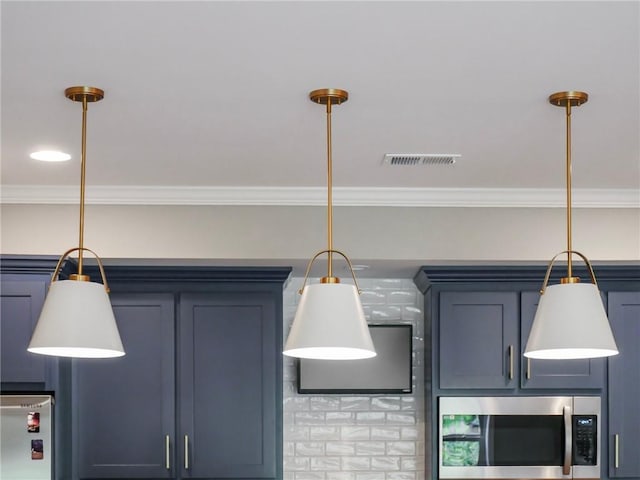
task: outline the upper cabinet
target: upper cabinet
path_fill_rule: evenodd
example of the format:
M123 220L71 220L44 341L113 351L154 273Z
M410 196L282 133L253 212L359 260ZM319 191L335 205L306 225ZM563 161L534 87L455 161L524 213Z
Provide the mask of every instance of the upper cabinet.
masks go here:
M632 292L610 292L608 296L608 313L620 354L609 358L609 411L609 433L608 437L609 451L609 477L620 478L640 477L640 456L637 451L640 440L640 361L640 291Z
M28 352L27 348L44 302L48 280L48 276L39 278L26 276L10 275L2 275L2 285L0 291L0 324L1 380L3 385L11 384L34 383L44 385L46 378L45 363L46 357Z
M53 389L52 367L56 361L50 357L27 352L27 348L41 311L51 276L58 259L33 257L2 256L0 263L0 377L3 390L38 390Z
M111 299L126 354L120 358L93 360L77 359L73 365L74 430L73 437L75 479L119 478L158 479L229 479L274 480L282 477L282 285L290 269L196 269L140 270L120 268L107 271L112 291Z
M602 389L605 385L605 373L606 359L564 360L530 360L523 356L540 295L539 290L546 270L541 267L506 267L424 267L415 278L416 284L425 294L425 310L427 325L431 326L434 389L488 390L499 389L507 390L548 389L561 390ZM637 274L632 269L622 268L596 269L596 276L601 270L600 285L606 298L606 289L620 284ZM588 273L577 271L578 275L588 279ZM552 277L552 284L559 279Z
M518 294L513 292L441 291L439 295L439 309L437 318L439 329L439 368L440 388L514 388L517 384L517 373L519 365L518 328Z

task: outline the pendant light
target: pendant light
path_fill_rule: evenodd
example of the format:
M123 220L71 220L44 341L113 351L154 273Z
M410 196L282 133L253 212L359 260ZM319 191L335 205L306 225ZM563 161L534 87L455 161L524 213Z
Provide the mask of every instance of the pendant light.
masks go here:
M86 120L88 103L101 100L105 93L100 89L93 87L76 86L65 89L65 96L73 101L83 102L80 198L79 246L68 250L60 258L52 277L52 281L37 324L28 347L28 351L39 354L68 357L102 358L123 356L124 351L108 295L108 287L102 262L95 252L84 247L84 222L86 143ZM89 252L96 257L103 283L91 282L88 275L83 274L83 252ZM64 260L74 251L78 251L78 273L70 275L70 280L57 280Z
M311 101L326 106L327 124L327 198L328 248L320 251L309 261L300 293L301 297L283 354L292 357L332 360L350 360L374 357L376 355L359 296L360 292L351 262L345 254L333 248L332 164L331 121L332 104L339 105L348 100L348 92L337 89L321 89L312 91L309 96ZM306 285L313 262L321 255L328 254L327 269L327 276L322 278L319 284ZM333 254L343 257L350 269L354 284L341 284L339 279L333 275Z
M586 103L589 97L586 93L577 91L552 93L548 101L553 105L566 108L566 172L567 194L567 250L559 253L550 261L541 291L541 295L524 355L529 358L548 359L571 359L604 357L619 354L605 311L592 266L586 256L572 249L571 200L571 109ZM547 286L554 260L562 254L567 254L567 277L561 279L561 284ZM577 255L586 263L591 279L590 283L580 283L580 277L573 277L572 255Z

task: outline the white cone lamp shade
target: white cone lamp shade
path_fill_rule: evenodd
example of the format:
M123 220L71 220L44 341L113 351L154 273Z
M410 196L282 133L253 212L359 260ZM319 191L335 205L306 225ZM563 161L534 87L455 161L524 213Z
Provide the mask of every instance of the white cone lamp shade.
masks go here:
M102 284L88 281L64 280L52 282L28 349L31 353L68 357L98 358L119 357L125 354L107 292Z
M541 296L525 351L524 357L539 359L573 359L602 357L616 355L618 352L597 286L591 283L568 283L549 286Z
M311 358L331 360L348 360L370 358L376 355L357 290L355 285L335 283L319 283L305 286L283 353L288 356L303 358Z

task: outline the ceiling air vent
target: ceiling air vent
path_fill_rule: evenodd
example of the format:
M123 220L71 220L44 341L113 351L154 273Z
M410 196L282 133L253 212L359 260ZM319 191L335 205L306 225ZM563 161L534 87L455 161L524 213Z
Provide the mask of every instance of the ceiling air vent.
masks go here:
M383 162L384 165L395 166L408 166L431 165L451 165L462 155L456 154L385 154Z

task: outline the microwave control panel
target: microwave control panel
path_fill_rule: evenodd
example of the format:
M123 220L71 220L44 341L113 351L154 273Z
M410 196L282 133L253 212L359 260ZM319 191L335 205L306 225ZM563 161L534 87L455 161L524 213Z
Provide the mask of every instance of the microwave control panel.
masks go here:
M572 447L573 455L573 465L597 465L597 415L573 415L573 443Z

